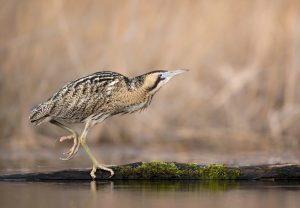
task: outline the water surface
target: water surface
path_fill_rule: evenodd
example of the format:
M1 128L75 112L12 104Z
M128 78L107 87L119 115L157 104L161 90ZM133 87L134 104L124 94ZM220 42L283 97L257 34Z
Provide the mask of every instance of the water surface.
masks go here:
M100 207L120 207L124 208L141 207L154 207L158 208L163 207L181 208L192 207L241 207L245 208L260 207L299 207L300 201L300 182L294 181L272 182L250 182L244 181L240 182L234 181L117 181L113 182L109 181L97 182L78 182L33 182L0 182L0 199L1 207Z

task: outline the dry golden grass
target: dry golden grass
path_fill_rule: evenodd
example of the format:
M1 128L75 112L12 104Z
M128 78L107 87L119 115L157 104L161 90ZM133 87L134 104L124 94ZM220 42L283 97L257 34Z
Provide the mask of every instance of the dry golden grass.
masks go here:
M160 145L174 145L174 149L210 148L237 149L268 149L279 148L284 149L299 148L300 140L300 95L299 91L300 65L300 2L295 0L263 1L242 1L238 0L210 1L155 0L151 1L102 1L84 0L78 1L2 0L0 8L0 102L0 140L4 143L10 142L11 146L20 147L39 146L49 140L38 137L56 138L64 133L49 125L33 128L28 120L29 109L34 105L46 99L68 81L93 72L103 70L112 70L131 76L144 73L154 69L190 68L190 72L175 79L156 95L150 108L144 113L111 119L95 128L90 136L89 140L106 142Z

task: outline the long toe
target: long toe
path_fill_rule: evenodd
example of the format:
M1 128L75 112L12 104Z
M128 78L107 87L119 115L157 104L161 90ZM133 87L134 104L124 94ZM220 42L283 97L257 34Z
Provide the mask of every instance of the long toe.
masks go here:
M97 170L97 168L94 164L93 167L90 173L90 175L94 181L96 179L96 175L95 174Z
M110 173L110 178L114 175L114 171L112 169L108 169L108 170Z
M98 168L105 171L110 172L110 174L109 178L110 178L114 175L114 171L110 168L106 167L103 165L98 165Z
M62 142L66 140L74 139L74 135L70 135L66 136L62 136L59 140L59 142Z
M70 153L65 153L69 155L68 156L64 158L63 157L59 157L61 158L59 159L64 161L72 159L72 157L74 156L70 155Z
M112 169L108 168L103 165L97 164L98 165L93 165L93 167L90 173L91 176L94 181L96 178L96 174L95 174L98 168L99 169L105 171L110 172L110 174L109 178L110 178L114 175L114 171Z
M73 158L76 154L78 152L78 148L76 147L79 145L74 144L71 149L67 152L63 153L63 154L68 156L65 158L59 158L62 160L69 160Z
M77 136L75 135L69 135L71 136L63 137L62 137L60 141L64 141L62 140L73 138L73 146L68 150L70 151L63 153L63 154L68 156L65 158L59 158L62 160L69 160L73 158L76 154L78 152L79 146L80 144Z

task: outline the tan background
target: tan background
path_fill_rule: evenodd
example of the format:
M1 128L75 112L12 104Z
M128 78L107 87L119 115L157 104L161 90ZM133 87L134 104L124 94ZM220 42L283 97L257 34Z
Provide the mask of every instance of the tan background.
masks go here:
M133 76L159 69L189 68L189 72L173 80L156 95L150 107L142 113L111 119L93 129L88 140L91 145L98 143L118 148L131 147L145 150L143 159L154 158L146 149L152 149L159 153L174 152L185 152L174 159L176 160L192 151L200 154L204 151L243 153L251 151L262 151L277 155L292 154L291 158L298 153L300 141L300 95L299 91L300 65L300 2L295 0L261 1L242 1L238 0L218 1L176 1L172 0L160 1L95 1L91 0L71 1L10 0L0 2L0 139L1 148L6 151L5 158L17 157L17 153L24 151L53 149L57 140L64 132L48 124L35 128L28 122L29 108L45 100L67 82L96 71L107 70L116 71L128 76ZM108 152L108 158L113 154Z

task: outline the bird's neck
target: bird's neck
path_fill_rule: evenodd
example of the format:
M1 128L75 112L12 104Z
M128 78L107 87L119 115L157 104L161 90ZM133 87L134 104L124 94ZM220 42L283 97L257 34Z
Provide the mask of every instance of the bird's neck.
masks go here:
M125 100L126 100L131 103L137 103L144 102L144 101L148 96L148 87L149 86L145 85L144 78L141 76L137 77L136 77L126 80L127 90L126 90L120 94L123 98Z
M159 81L157 78L157 76L151 75L142 75L131 79L130 81L131 89L138 91L149 93L155 89L158 85Z

